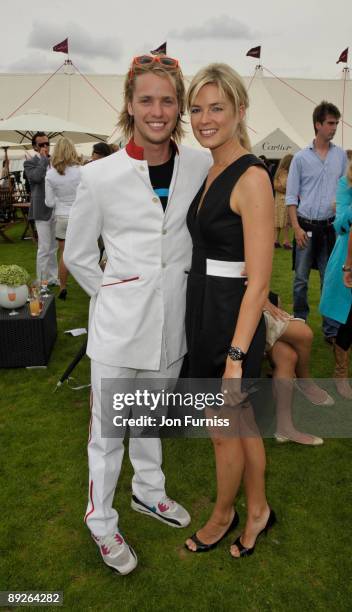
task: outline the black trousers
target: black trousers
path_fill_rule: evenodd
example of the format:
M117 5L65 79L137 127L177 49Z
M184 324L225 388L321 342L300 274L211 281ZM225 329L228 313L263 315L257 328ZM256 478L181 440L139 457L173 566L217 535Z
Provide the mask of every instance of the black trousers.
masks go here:
M346 323L340 325L336 338L336 344L341 348L346 351L349 349L352 343L352 307L351 307Z

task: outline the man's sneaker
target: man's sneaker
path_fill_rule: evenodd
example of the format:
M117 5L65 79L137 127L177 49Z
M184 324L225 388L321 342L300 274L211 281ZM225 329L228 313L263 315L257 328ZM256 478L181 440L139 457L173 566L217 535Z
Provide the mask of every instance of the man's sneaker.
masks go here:
M105 563L106 564L120 574L123 575L130 573L137 565L137 557L132 547L127 544L119 532L109 536L99 537L91 534L93 539L99 547L102 557Z
M150 505L143 502L134 495L132 495L131 508L143 514L153 517L171 526L178 528L186 527L191 522L191 518L188 512L179 504L175 501L167 497L164 498L154 505Z

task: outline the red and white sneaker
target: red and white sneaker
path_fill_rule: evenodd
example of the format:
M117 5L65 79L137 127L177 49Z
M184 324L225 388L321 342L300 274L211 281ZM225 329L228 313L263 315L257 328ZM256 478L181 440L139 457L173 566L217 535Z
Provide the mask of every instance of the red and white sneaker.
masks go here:
M127 544L119 532L116 532L111 535L98 537L91 533L93 539L99 548L104 562L107 565L112 568L121 575L125 575L133 571L137 565L137 557L135 552L132 547Z
M147 504L139 499L134 495L132 495L131 508L143 514L145 514L176 528L182 528L187 526L191 522L191 518L188 512L178 503L168 497L165 497L156 504Z

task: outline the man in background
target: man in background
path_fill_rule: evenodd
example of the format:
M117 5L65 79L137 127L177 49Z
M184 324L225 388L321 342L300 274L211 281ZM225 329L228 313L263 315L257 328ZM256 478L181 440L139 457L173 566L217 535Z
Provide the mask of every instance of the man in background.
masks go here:
M335 242L335 234L333 226L335 215L335 197L338 179L346 173L347 159L345 151L332 143L340 118L340 111L331 103L323 101L313 110L313 122L315 138L310 145L296 154L293 159L289 171L286 192L286 202L292 227L295 235L295 274L293 290L293 304L294 316L306 320L309 313L309 307L307 293L310 272L313 266L319 269L321 286L322 288L326 265ZM323 316L323 330L326 340L331 343L336 336L339 323Z
M58 285L57 247L55 233L55 219L52 208L47 207L45 203L45 177L49 164L49 149L50 145L48 136L43 132L37 132L32 139L32 145L35 155L24 162L24 170L30 184L31 192L31 205L29 213L29 218L35 221L38 238L36 269L37 278L39 279L44 275L49 285Z

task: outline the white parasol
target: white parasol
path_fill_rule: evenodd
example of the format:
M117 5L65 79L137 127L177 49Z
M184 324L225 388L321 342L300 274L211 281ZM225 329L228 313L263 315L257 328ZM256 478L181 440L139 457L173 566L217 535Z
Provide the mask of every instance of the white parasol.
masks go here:
M0 140L7 141L16 144L26 144L31 143L32 136L38 131L44 131L52 142L56 142L61 136L65 136L69 138L76 144L98 141L105 141L109 134L94 133L92 129L72 122L37 111L33 111L25 114L14 116L9 119L0 120Z

